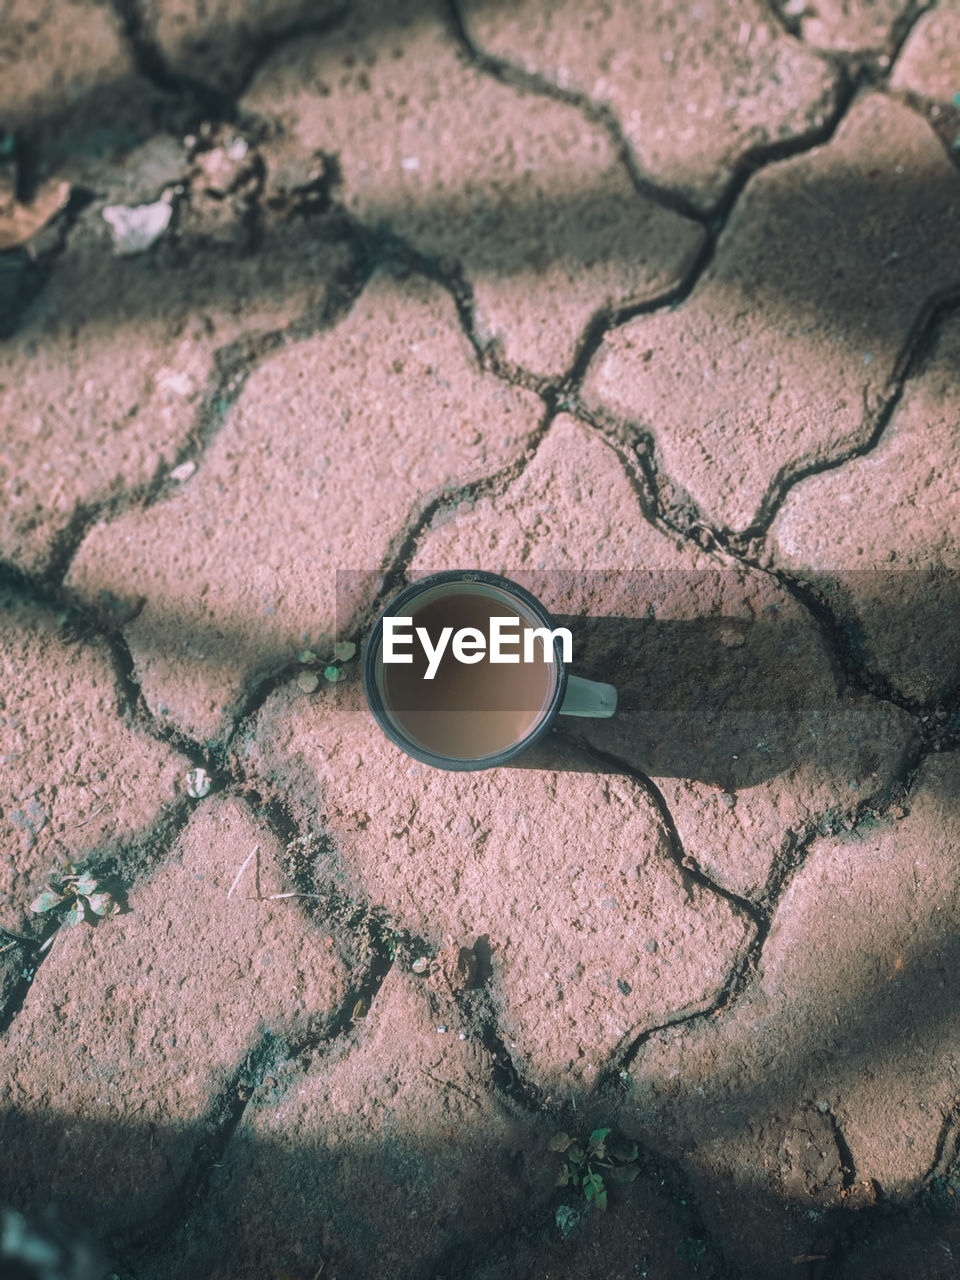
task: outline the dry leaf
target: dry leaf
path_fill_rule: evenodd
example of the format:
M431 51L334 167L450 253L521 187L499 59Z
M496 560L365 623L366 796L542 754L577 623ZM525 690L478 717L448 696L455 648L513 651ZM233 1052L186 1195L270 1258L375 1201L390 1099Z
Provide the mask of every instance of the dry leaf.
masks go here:
M50 221L68 202L70 191L70 184L52 179L41 185L30 205L8 200L0 205L0 251L16 248L24 244Z

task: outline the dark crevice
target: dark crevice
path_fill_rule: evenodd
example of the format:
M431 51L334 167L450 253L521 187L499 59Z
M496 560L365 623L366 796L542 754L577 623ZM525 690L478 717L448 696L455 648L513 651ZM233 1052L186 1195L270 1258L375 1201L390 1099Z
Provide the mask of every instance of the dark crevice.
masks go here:
M211 121L232 121L238 118L238 101L259 69L278 48L291 41L309 35L322 35L340 25L350 10L347 3L320 18L297 20L277 31L260 30L245 52L242 66L232 78L232 87L229 92L205 81L172 69L152 34L139 0L110 0L139 73L159 90L193 105L195 118Z
M959 688L945 705L931 711L927 702L909 697L900 691L890 679L881 673L870 669L857 651L857 645L818 589L795 574L779 569L765 570L745 559L744 563L763 572L769 572L783 589L812 616L828 646L828 651L842 674L843 681L859 691L897 707L918 721L917 727L922 737L924 749L949 749L951 738L946 729L960 694Z
M530 434L523 454L516 460L492 474L437 492L418 505L418 510L405 524L384 557L381 588L375 600L371 602L368 612L370 621L387 601L405 585L405 569L415 557L420 541L430 530L436 517L445 511L454 510L463 503L473 504L481 499L500 496L518 480L533 459L556 414L555 409L548 407L537 429Z
M713 257L716 249L716 237L708 233L704 238L701 247L689 268L684 279L662 293L634 304L627 304L617 309L599 311L587 325L568 373L562 378L562 386L572 391L580 386L594 357L601 345L605 334L611 329L618 327L637 317L672 308L680 304L690 296Z
M840 1126L831 1111L829 1117L841 1164L841 1195L846 1195L856 1182L856 1166L854 1158Z
M108 847L91 858L81 858L82 866L93 873L100 887L110 890L117 901L123 904L127 891L157 865L172 848L189 820L194 803L183 796L170 805L147 828ZM19 938L18 946L13 954L20 973L10 980L9 963L0 984L0 1036L4 1035L23 1006L38 971L55 946L55 938L63 926L63 909L40 916L30 916L14 935L0 928L0 943L5 944L9 937ZM69 927L110 929L112 920L108 917L94 924L87 921Z
M597 103L582 92L563 89L545 76L524 70L507 59L486 53L471 39L456 0L448 0L448 10L453 31L466 56L478 71L517 91L550 98L578 110L590 121L601 126L607 134L618 156L625 161L639 193L665 209L698 222L703 222L703 213L681 194L664 187L641 172L633 159L632 153L613 110L602 103Z
M5 949L12 941L16 944L0 958L0 1037L4 1036L23 1006L36 975L44 961L51 953L56 934L61 926L60 919L47 919L45 924L37 924L37 916L25 924L22 931L12 932L0 927L0 943ZM32 934L25 933L28 928Z
M727 901L738 916L747 918L752 924L752 934L745 943L738 958L707 1008L679 1015L653 1028L643 1031L616 1054L614 1059L598 1077L596 1087L600 1094L617 1085L621 1071L627 1069L645 1043L659 1032L719 1012L740 996L757 964L772 920L770 911L719 884L706 874L684 849L674 820L664 796L652 779L632 765L613 754L585 742L574 732L560 734L603 766L606 771L614 771L634 780L652 799L666 834L669 856L678 869L687 899L692 900L695 886Z
M712 206L701 208L679 192L664 186L643 171L615 113L608 105L594 101L583 92L563 89L541 74L528 72L507 59L486 53L471 38L462 17L457 0L447 0L456 38L478 70L514 89L552 98L577 109L590 120L604 127L618 156L625 165L638 192L657 205L707 227L714 242L745 184L754 173L769 164L797 155L829 141L838 127L858 90L872 81L869 70L861 67L851 76L842 60L826 52L816 51L836 75L835 106L823 122L790 138L755 145L744 150L735 165L733 175L722 197Z
M926 301L915 319L900 352L890 379L890 390L884 402L868 421L869 431L864 440L828 459L786 464L773 479L761 503L757 518L746 530L736 534L717 532L731 549L744 549L767 533L792 488L802 480L837 469L850 461L870 453L880 441L900 402L907 382L923 367L936 345L942 324L960 308L960 284L940 292Z
M151 479L96 502L78 504L64 527L56 533L42 581L52 586L62 584L81 545L94 524L112 521L132 509L145 509L182 487L169 479L172 471L188 462L199 464L225 423L229 411L238 400L250 376L267 357L286 346L335 326L354 304L369 278L369 267L358 264L347 276L332 280L327 300L319 310L307 312L287 327L243 336L213 353L214 369L211 384L195 414L194 421L170 463L159 462Z
M113 1250L121 1257L161 1245L173 1231L185 1223L208 1193L214 1168L219 1165L241 1121L252 1093L270 1071L278 1069L284 1053L283 1043L270 1031L264 1031L246 1054L218 1095L213 1100L201 1125L208 1131L194 1150L190 1167L154 1216L127 1231L110 1236L109 1242Z
M559 736L574 744L588 756L604 766L604 773L616 772L635 781L652 799L667 837L667 846L671 859L678 868L687 897L691 899L694 885L726 900L739 914L746 915L757 928L763 923L762 915L755 904L748 899L722 886L704 873L695 860L685 852L678 830L663 794L651 778L633 765L612 753L597 747L582 738L576 730L559 732Z
M457 1005L471 1029L491 1058L491 1083L495 1091L519 1106L526 1112L534 1115L549 1116L552 1110L540 1089L524 1078L517 1066L499 1029L495 997L485 987L479 990L462 992L457 998Z
M926 1184L937 1178L947 1177L955 1167L960 1157L960 1132L956 1107L946 1113L938 1135L933 1158L929 1168L921 1181Z
M910 0L894 19L887 42L886 53L889 58L888 75L920 20L929 10L936 7L936 0Z
M291 1060L308 1056L328 1043L348 1033L357 1017L368 1013L386 977L399 957L407 958L430 953L432 949L427 941L396 925L386 912L350 895L331 881L319 882L307 860L299 860L293 855L284 868L301 897L301 914L314 924L328 929L337 940L341 957L354 978L340 1006L321 1028L292 1041L288 1056ZM250 784L242 784L246 801L265 822L288 854L296 850L303 834L279 795L264 797ZM329 850L333 846L327 837L316 837L310 846ZM365 1013L357 1015L358 1003Z

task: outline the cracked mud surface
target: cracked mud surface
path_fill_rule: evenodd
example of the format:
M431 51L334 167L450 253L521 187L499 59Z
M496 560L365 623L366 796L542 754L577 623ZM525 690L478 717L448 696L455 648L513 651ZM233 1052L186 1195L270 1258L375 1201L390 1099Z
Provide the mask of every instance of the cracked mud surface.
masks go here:
M0 1208L93 1250L92 1276L516 1280L948 1277L960 1246L960 1094L956 987L960 832L960 549L957 538L960 322L957 19L951 3L556 4L478 0L47 3L7 6L0 61L0 218L58 180L71 196L49 224L0 259ZM619 687L613 720L568 719L511 767L477 773L436 772L397 751L368 714L356 658L324 680L335 639L363 640L374 615L411 573L458 567L502 572L530 587L575 635L574 670ZM598 1128L630 1164L603 1214L560 1176ZM148 250L123 255L106 207L159 207L167 227ZM106 892L120 910L68 925L67 906ZM63 905L30 911L51 881Z

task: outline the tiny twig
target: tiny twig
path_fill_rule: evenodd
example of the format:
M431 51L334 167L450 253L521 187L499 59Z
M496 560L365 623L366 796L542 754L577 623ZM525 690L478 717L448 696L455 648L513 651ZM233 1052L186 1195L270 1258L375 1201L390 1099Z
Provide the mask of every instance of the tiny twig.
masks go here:
M259 850L259 844L256 844L247 856L239 870L227 894L228 899L231 897L238 885L247 867Z
M312 893L298 892L284 892L263 896L259 896L249 900L256 900L267 901L299 897L323 900L325 895Z
M3 926L0 926L0 932L8 937L28 944L34 946L38 945L36 940L27 936L19 934Z
M104 803L95 810L84 819L68 828L66 830L76 830L86 825L96 817L108 806Z

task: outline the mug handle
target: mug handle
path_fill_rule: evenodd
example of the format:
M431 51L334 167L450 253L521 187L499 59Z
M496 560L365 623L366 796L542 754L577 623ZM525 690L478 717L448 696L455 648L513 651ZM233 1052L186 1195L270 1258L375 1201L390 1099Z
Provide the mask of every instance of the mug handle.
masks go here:
M617 692L613 685L588 680L572 675L568 675L566 693L558 714L586 718L608 718L614 715L617 705Z

